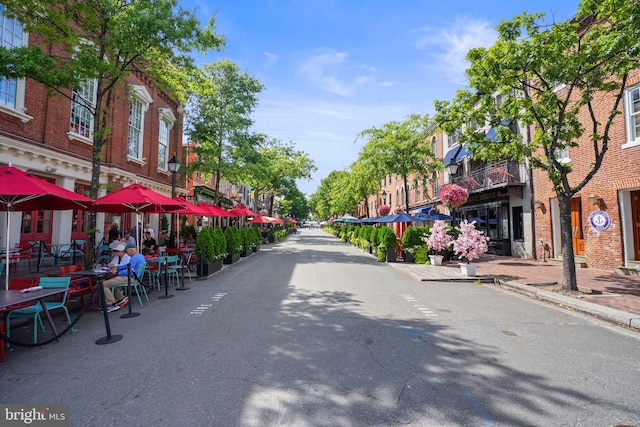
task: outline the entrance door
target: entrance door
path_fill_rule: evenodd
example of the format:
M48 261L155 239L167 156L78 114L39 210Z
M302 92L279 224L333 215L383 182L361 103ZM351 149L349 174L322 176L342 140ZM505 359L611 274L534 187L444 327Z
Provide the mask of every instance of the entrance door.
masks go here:
M52 233L51 226L53 218L53 211L49 210L45 211L41 210L39 211L27 211L23 212L23 215L21 231L21 242L24 243L32 241L42 240L46 242L51 242Z
M584 247L584 239L582 223L582 213L581 198L574 198L570 200L571 212L572 240L574 255L584 255L585 252Z
M634 247L634 260L640 260L640 191L633 191L630 193L631 197L631 204L632 222L633 226L632 228Z

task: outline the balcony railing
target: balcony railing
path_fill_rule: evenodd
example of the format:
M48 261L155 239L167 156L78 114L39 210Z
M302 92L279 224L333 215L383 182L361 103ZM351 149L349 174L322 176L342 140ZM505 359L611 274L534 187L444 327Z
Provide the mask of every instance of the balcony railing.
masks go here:
M520 166L518 162L503 160L476 170L469 174L455 178L454 182L462 187L466 188L470 194L513 185L524 185L524 179L521 177ZM437 191L436 198L439 198L439 193L442 186L438 186Z

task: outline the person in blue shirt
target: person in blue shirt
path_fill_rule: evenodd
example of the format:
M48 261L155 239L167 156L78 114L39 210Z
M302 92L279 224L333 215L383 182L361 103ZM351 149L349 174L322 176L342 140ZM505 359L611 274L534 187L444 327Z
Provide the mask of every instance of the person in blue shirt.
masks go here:
M129 279L127 275L128 269L126 264L121 264L112 266L110 272L111 277L104 281L104 295L107 306L107 312L116 311L127 305L129 298L124 296L120 290L120 288L116 288L112 291L113 286L127 284ZM126 253L129 257L129 262L131 274L131 279L134 280L134 274L140 265L146 262L144 256L138 252L135 244L129 244L126 248Z

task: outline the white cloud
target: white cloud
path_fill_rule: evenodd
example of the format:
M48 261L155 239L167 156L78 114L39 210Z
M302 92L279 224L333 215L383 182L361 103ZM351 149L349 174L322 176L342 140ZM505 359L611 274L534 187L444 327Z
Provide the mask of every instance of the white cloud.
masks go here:
M352 75L354 69L361 69L361 66L348 62L349 53L343 52L339 52L332 49L327 49L321 53L307 59L298 69L298 74L328 92L346 97L351 96L358 87L367 83L374 81L374 77L369 75ZM376 71L369 68L366 71Z
M266 66L268 66L272 65L278 61L280 57L278 55L268 52L264 52L264 54L266 58Z
M417 49L427 49L429 54L435 59L431 67L443 73L456 84L460 84L466 81L465 71L469 65L466 59L466 55L471 48L480 47L488 47L494 44L497 34L487 21L473 20L457 17L455 23L449 27L438 29L424 28L426 34L417 41L416 45Z

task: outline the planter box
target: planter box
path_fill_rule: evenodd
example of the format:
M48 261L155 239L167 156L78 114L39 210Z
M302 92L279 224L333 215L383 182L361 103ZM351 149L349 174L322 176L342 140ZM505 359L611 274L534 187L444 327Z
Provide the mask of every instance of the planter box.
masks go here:
M223 261L224 264L232 264L238 262L240 258L240 254L239 253L235 253L235 254L228 255Z
M246 257L252 254L254 252L251 249L247 250L245 249L240 253L240 257Z
M440 266L442 265L444 256L442 255L429 255L429 257L431 265L436 266Z
M404 262L409 263L415 263L415 260L413 254L405 252L404 253Z
M202 265L199 263L196 264L197 268L197 276L205 278L222 269L223 264L221 260L217 261L210 263L203 263Z
M387 248L386 251L386 262L396 262L396 249L394 248Z
M253 250L254 253L259 251L260 249L260 245L258 245L254 247Z
M477 268L477 264L471 264L462 263L460 266L462 275L471 277L475 277L476 276Z

